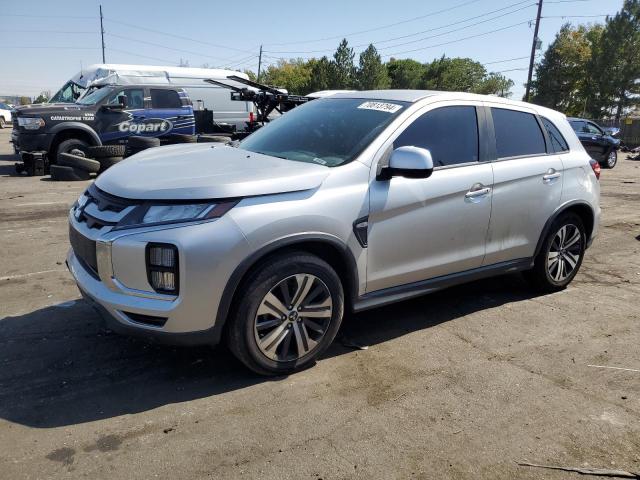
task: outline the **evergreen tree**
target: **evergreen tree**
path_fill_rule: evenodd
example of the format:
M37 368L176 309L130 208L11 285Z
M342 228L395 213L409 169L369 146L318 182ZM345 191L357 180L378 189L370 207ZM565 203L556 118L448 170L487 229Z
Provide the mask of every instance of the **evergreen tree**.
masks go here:
M333 56L332 66L330 74L330 89L352 89L355 85L355 72L354 61L355 55L353 49L349 47L346 39L343 39L340 43L336 51Z
M385 65L382 63L381 58L374 46L371 43L366 50L360 54L359 61L359 67L356 74L358 88L365 90L385 89L389 87L390 81Z

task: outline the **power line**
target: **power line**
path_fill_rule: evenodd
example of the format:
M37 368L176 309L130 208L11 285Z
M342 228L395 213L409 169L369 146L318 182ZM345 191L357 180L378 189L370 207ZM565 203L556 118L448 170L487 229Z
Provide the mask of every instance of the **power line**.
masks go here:
M99 50L99 47L89 47L67 46L48 46L50 45L44 46L45 45L39 46L14 46L0 45L0 49L59 49L92 50Z
M519 57L501 60L488 62L485 62L482 64L487 65L501 63L505 63L511 61L527 59L530 57L528 56L522 56L524 57Z
M190 41L196 43L212 46L219 48L236 51L247 54L248 53L255 53L250 51L213 43L207 42L200 40L184 36L172 34L170 33L152 29L145 27L104 17L106 20L113 23L119 24L133 28L142 30L179 39Z
M613 14L598 14L596 15L567 15L545 16L540 17L542 18L548 19L553 18L585 18L606 17L615 15Z
M507 9L525 3L530 2L530 0L524 0L510 5L506 7L471 17L462 20L408 35L382 40L372 42L364 44L354 45L353 48L359 48L368 46L370 44L377 45L399 39L406 38L428 32L438 30L463 23ZM528 5L512 11L462 27L419 39L388 46L387 48L395 48L399 46L415 43L469 28L477 25L498 19L518 12L536 4L534 3L528 3ZM318 53L330 51L327 49L316 49L318 50L298 51L268 51L268 53L281 54Z
M21 14L0 14L0 17L17 17L40 18L50 18L73 19L95 19L95 16L83 16L61 15L43 15Z
M480 37L519 26L530 23L529 19L526 21L520 22L496 29L481 33L464 37L457 39L427 46L399 52L395 52L390 54L384 54L381 56L390 57L405 54L428 49L442 46L460 42L466 40Z
M216 57L212 56L189 50L181 49L143 40L137 39L131 37L115 34L109 32L105 32L105 35L121 39L145 44L178 52L185 53L202 57L216 60L221 61L225 61L220 57Z
M48 30L3 30L3 33L37 33L60 34L95 34L95 31L70 31Z
M443 13L477 2L480 0L470 0L458 5L415 17L408 19L385 25L355 32L348 33L346 34L309 40L298 41L277 43L273 43L268 45L275 46L310 43L329 40L340 39L352 36L379 30L411 22Z

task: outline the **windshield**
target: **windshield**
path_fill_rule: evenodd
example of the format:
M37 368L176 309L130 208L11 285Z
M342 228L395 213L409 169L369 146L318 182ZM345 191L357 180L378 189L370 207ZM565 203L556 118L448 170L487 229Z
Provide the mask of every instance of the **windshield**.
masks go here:
M48 103L73 103L83 94L84 88L77 84L72 81L68 81L49 101Z
M77 104L86 105L94 105L100 102L112 92L114 88L107 88L103 87L83 97L76 102Z
M246 150L296 161L315 163L332 167L342 165L354 159L406 106L406 102L377 100L325 98L311 101L284 114L253 133L239 144L239 148Z

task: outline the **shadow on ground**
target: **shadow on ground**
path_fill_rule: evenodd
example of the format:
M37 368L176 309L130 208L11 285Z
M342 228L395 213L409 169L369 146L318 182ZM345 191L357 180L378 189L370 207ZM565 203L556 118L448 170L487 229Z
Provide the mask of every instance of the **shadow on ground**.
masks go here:
M46 428L65 426L149 410L163 405L223 394L261 382L278 380L259 377L246 370L225 348L177 348L148 344L142 341L118 336L105 329L95 311L82 299L0 320L0 418L33 427ZM534 295L518 275L511 275L464 285L417 299L347 317L341 335L361 344L374 345L478 311L530 298ZM350 351L337 340L323 357L342 355Z

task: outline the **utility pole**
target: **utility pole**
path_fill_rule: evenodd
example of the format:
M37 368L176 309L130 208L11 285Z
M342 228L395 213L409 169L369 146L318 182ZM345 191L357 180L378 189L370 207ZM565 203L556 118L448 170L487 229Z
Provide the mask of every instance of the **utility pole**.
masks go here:
M257 82L260 82L261 70L262 53L263 47L264 46L260 45L259 58L258 68L257 75Z
M100 4L99 8L100 14L100 27L101 31L102 51L102 64L106 63L105 56L105 52L104 33L105 33L103 25L103 18L102 7Z
M536 48L538 40L538 34L542 8L543 0L538 0L538 7L533 39L532 43L530 60L528 74L525 97L525 101L529 102L531 84L534 62Z

